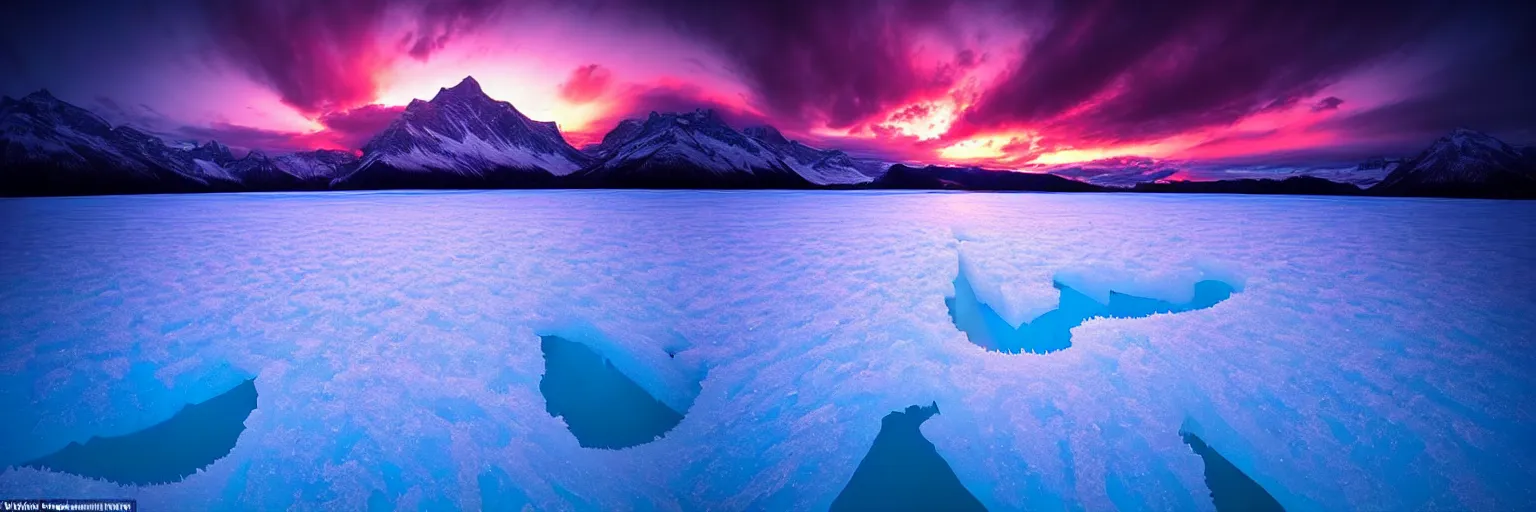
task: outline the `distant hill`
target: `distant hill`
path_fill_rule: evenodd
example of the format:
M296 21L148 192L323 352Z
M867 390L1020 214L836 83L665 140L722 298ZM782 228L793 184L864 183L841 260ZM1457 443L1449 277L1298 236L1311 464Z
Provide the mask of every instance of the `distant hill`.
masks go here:
M935 189L993 191L1095 192L1106 191L1104 187L1049 174L952 167L929 166L919 168L898 164L892 166L881 176L869 184L867 188L900 189Z
M1246 179L1199 182L1195 181L1183 181L1148 183L1137 184L1132 190L1138 192L1183 193L1252 194L1327 195L1359 195L1364 192L1355 185L1335 182L1311 176L1296 176L1278 180L1270 179Z

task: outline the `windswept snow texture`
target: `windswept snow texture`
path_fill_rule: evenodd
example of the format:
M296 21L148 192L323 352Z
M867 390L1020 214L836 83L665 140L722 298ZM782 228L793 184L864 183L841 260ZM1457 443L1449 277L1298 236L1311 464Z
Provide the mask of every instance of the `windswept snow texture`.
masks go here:
M1019 325L1012 325L981 299L967 275L967 266L963 255L960 261L960 269L954 282L955 295L944 300L956 327L965 333L972 343L992 351L1011 353L1025 352L1043 354L1071 347L1071 330L1094 318L1128 319L1160 314L1178 313L1208 308L1229 298L1235 290L1233 286L1217 280L1204 280L1194 283L1190 300L1175 302L1163 299L1137 296L1110 290L1104 302L1060 282L1052 283L1060 292L1059 306Z
M683 415L653 397L601 355L585 345L557 336L542 336L541 348L546 362L545 374L540 384L540 390L545 399L548 412L553 416L562 418L583 447L621 449L651 442L673 428L683 419Z
M847 486L832 503L831 511L922 511L939 510L952 511L985 510L984 506L962 485L949 465L921 433L920 426L939 412L937 403L926 406L910 406L903 412L893 412L883 417L881 429L868 453L861 462Z
M1177 433L1191 431L1289 510L1418 509L1530 510L1536 507L1536 353L1529 344L1536 329L1536 203L1471 200L1184 195L911 193L905 192L496 191L492 192L346 192L0 199L0 469L0 497L105 496L137 499L144 510L257 510L464 509L525 504L540 510L825 510L832 505L880 434L879 418L913 404L940 403L944 411L920 428L966 489L989 510L1213 510L1203 462ZM137 487L20 466L79 441L140 431L255 376L261 402L229 455L176 483ZM997 291L989 305L1013 322L1057 307L1056 281L1106 301L1109 291L1184 302L1202 278L1243 286L1213 308L1127 320L1092 320L1072 330L1072 349L1032 358L980 350L954 325L947 309L961 255L978 270L973 284ZM656 399L687 415L660 440L620 450L585 449L560 418L551 416L538 386L545 371L541 333L584 342ZM611 347L564 333L561 324L589 321Z
M245 428L244 421L257 406L257 391L253 381L245 381L231 390L202 403L189 405L164 422L124 436L92 438L84 444L72 443L60 451L23 464L28 467L57 471L129 485L148 485L175 482L195 473L230 453Z

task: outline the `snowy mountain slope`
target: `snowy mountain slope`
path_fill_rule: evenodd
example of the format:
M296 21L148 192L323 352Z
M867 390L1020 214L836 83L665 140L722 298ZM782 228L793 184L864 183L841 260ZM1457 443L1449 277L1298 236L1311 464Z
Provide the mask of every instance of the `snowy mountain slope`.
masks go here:
M443 89L430 101L413 100L398 119L364 146L362 158L353 172L338 179L333 183L368 186L398 184L421 186L453 186L478 183L514 184L521 180L548 181L548 177L568 175L590 163L590 158L567 143L554 124L532 121L508 103L491 99L471 76L455 86Z
M209 141L208 143L199 145L194 142L186 150L192 158L222 165L235 160L230 148L216 141Z
M347 172L358 159L348 152L331 150L308 151L270 157L258 150L236 159L229 147L215 141L168 144L158 137L128 126L113 127L97 115L40 91L19 99L0 99L0 142L5 150L0 156L0 192L10 195L275 190L308 190L326 187L333 178Z
M607 133L599 143L584 148L584 152L600 160L607 159L620 147L634 138L642 129L644 125L640 120L632 119L624 119L615 128Z
M1121 188L1133 188L1140 184L1182 180L1202 181L1263 180L1282 180L1294 177L1308 176L1360 187L1368 187L1380 181L1397 165L1397 161L1381 158L1369 159L1357 166L1273 165L1236 165L1169 160L1135 156L1124 156L1079 163L1043 166L1032 169L1098 185Z
M298 190L316 190L328 188L332 180L350 171L359 159L351 153L338 150L314 150L270 156L259 150L253 150L244 157L225 161L221 166L229 175L241 182L244 189L263 191ZM197 160L211 166L212 162Z
M322 180L327 182L349 171L351 167L359 161L358 157L345 150L318 150L292 153L271 157L275 166L283 172L303 180Z
M632 135L605 138L607 159L575 175L579 182L593 186L680 188L805 188L814 184L786 163L781 155L754 139L731 128L712 110L699 110L688 113L652 113Z
M754 139L765 147L780 154L784 163L811 182L820 185L838 185L864 183L872 180L872 173L867 173L870 168L883 169L884 165L878 162L857 160L839 150L820 150L786 138L775 128L764 125L744 129L742 133Z
M1167 162L1145 157L1117 157L1086 162L1045 167L1044 172L1102 186L1129 188L1143 182L1153 182L1173 176L1179 171L1178 167Z
M1380 182L1398 166L1400 162L1392 161L1382 161L1378 162L1373 160L1363 163L1356 167L1340 168L1320 168L1308 169L1296 174L1298 176L1310 176L1340 183L1350 184L1365 189L1373 186Z
M1427 149L1400 165L1370 191L1377 194L1488 197L1536 197L1536 161L1529 152L1513 147L1494 137L1467 129L1458 129L1437 140Z
M44 90L30 94L20 99L0 98L0 166L4 167L0 189L7 193L105 193L119 191L226 189L235 185L226 174L196 163L191 153L165 144L161 139L130 127L114 127L89 111L60 100Z

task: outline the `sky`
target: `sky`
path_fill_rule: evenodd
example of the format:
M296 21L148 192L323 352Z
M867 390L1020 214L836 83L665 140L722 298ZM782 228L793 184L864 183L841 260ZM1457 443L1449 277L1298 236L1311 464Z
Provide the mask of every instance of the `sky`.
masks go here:
M359 149L408 104L473 75L488 95L511 103L534 120L555 121L573 146L594 143L622 119L648 113L713 108L737 128L766 123L810 145L898 162L1014 168L1132 156L1207 162L1290 164L1349 162L1376 156L1409 156L1455 127L1478 129L1519 145L1536 141L1536 8L1527 2L1179 0L1166 1L820 0L729 1L655 0L47 0L20 0L0 6L0 94L17 97L42 89L118 124L134 125L173 140L217 140L235 147L276 152L321 148Z

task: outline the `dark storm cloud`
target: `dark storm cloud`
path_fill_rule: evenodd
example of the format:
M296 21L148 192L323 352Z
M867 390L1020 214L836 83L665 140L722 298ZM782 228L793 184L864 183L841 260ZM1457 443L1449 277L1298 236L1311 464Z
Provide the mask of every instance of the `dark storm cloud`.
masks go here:
M314 146L303 139L303 134L299 133L265 129L219 122L207 125L181 126L167 133L161 133L162 137L172 140L209 141L216 141L239 150L260 150L270 152L289 152L309 149Z
M1415 78L1400 100L1349 116L1330 119L1322 127L1356 133L1382 133L1401 134L1412 143L1423 144L1453 128L1464 127L1489 132L1514 142L1536 143L1536 77L1536 6L1476 12L1454 25L1442 37L1443 51L1433 56L1436 64L1425 76Z
M230 64L275 90L284 102L306 113L316 113L336 108L344 108L371 100L377 87L373 71L385 57L374 51L380 25L391 2L387 0L354 0L315 2L304 0L281 0L269 2L208 0L204 7L214 44Z
M20 96L42 88L70 96L90 98L101 93L91 88L107 84L118 90L136 85L125 79L141 71L150 59L162 65L176 60L182 51L195 44L183 28L176 26L178 0L155 1L145 0L74 0L39 1L11 0L0 3L0 94Z
M405 107L372 104L344 111L329 112L321 115L318 120L327 130L329 134L341 147L352 148L360 147L369 139L382 131L404 111Z
M96 96L93 99L99 108L106 113L125 114L125 111L118 102L107 96Z
M949 30L959 24L947 0L909 0L882 2L799 0L728 2L722 1L657 0L628 3L630 8L643 9L685 36L707 45L729 61L733 71L743 79L771 114L796 123L815 117L835 128L848 127L900 105L917 95L946 90L955 78L923 68L911 55L917 30Z
M1150 139L1208 126L1228 124L1263 109L1285 109L1360 66L1404 47L1423 35L1440 11L1440 5L1375 2L1306 2L1216 1L1130 2L1091 0L1064 4L1053 15L1047 30L1027 43L1023 57L1003 81L986 94L963 118L963 127L974 130L1014 125L1054 128L1053 132L1085 141L1112 142Z
M477 28L503 7L505 0L432 0L422 6L418 17L416 30L408 36L409 46L408 54L417 60L426 60L431 53L442 48L457 34Z
M1336 97L1330 96L1320 100L1311 107L1312 112L1321 112L1327 110L1336 110L1345 101Z
M346 0L324 1L298 0L207 0L202 6L215 48L234 66L276 90L285 103L310 114L355 106L372 100L378 86L375 74L396 56L393 51L379 46L387 18L395 13L415 20L414 29L399 40L400 51L422 61L455 37L480 26L504 4L499 0Z

